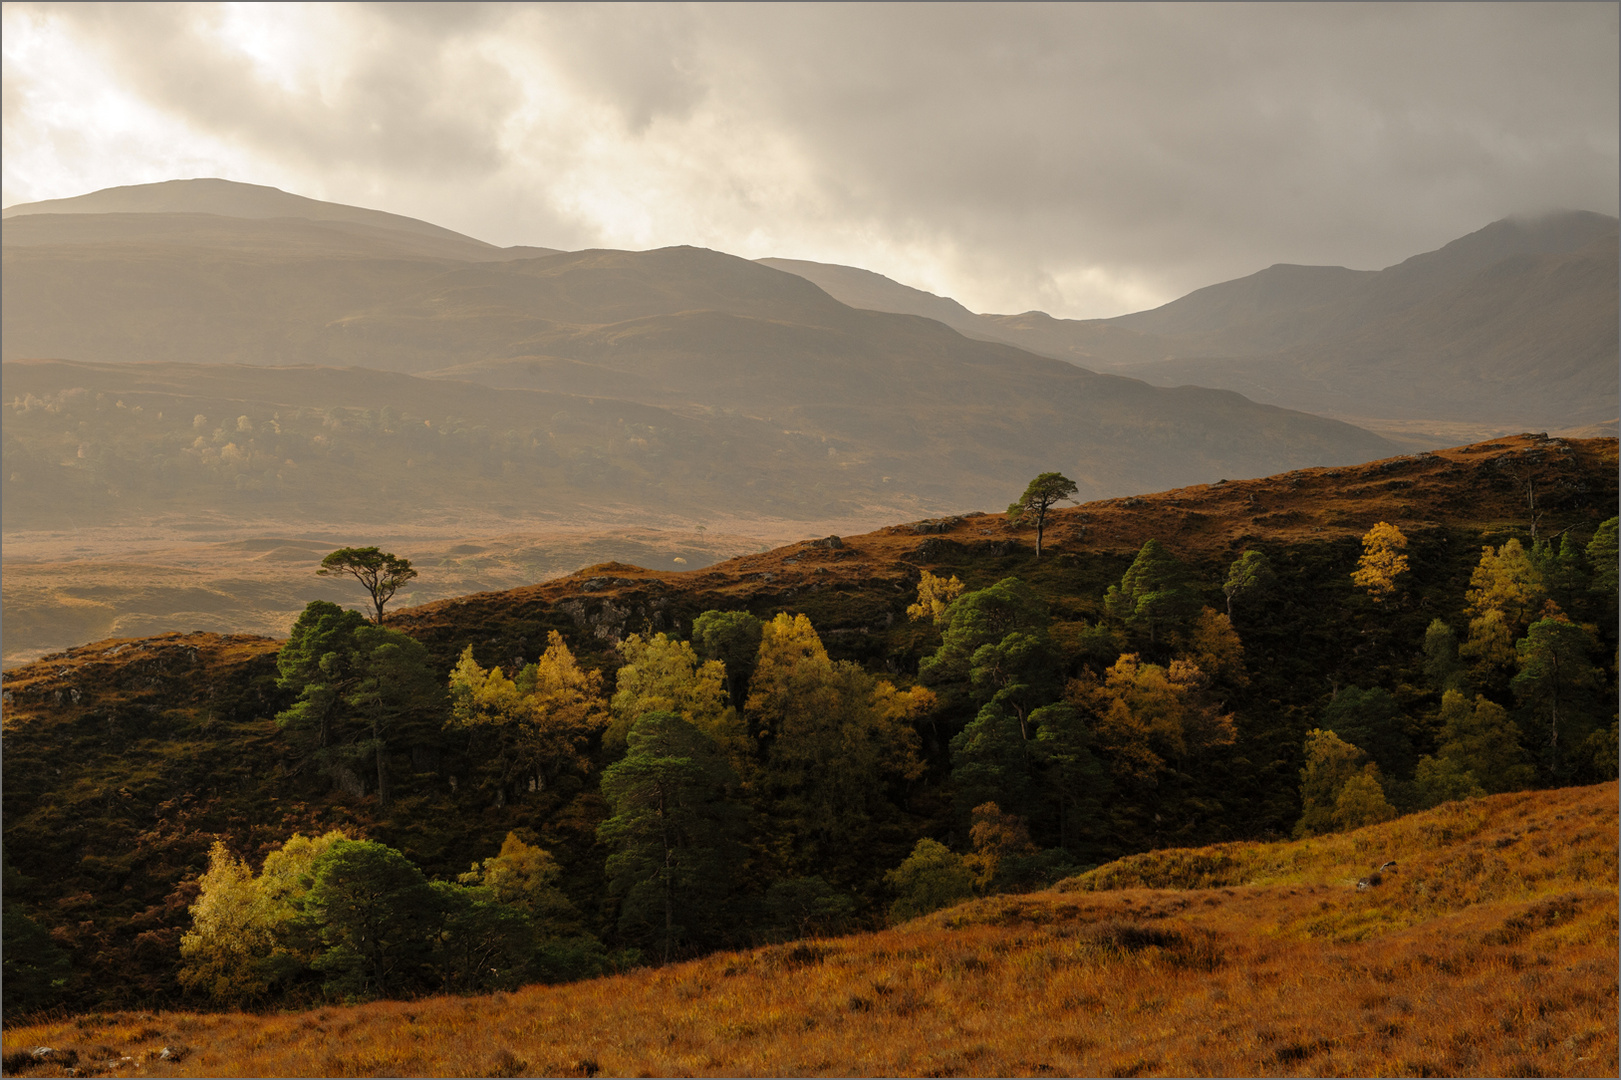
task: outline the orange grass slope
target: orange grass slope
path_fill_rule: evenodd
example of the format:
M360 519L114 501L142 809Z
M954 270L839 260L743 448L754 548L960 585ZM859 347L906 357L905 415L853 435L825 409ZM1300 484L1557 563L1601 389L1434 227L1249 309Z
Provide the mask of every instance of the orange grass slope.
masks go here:
M1134 856L1039 893L975 901L883 932L755 949L578 984L467 999L439 998L281 1014L111 1014L7 1028L4 1070L13 1075L172 1075L1418 1075L1615 1076L1617 1069L1617 784L1472 799L1348 834L1295 843L1237 844ZM1372 888L1355 887L1374 865L1398 863ZM36 1046L53 1049L44 1061L28 1056Z

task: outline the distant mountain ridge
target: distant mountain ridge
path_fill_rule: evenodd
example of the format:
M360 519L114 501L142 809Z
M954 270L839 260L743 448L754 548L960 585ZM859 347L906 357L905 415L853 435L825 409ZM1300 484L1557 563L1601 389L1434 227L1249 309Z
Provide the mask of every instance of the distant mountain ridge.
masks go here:
M598 403L619 401L689 419L738 415L819 447L821 482L801 500L807 505L869 507L1001 505L1034 474L1058 468L1096 497L1319 464L1348 464L1390 454L1391 443L1347 424L1255 404L1227 391L1155 388L1138 380L1097 374L1002 343L969 339L937 320L851 308L802 277L718 252L684 246L637 253L605 250L490 257L412 245L478 243L351 221L172 213L161 199L161 213L13 215L4 222L3 337L6 360L53 357L97 364L143 362L370 368L570 396L592 415ZM806 464L762 436L749 435L762 491L770 489L780 465L799 487ZM571 450L618 462L625 449L608 430ZM703 439L695 435L659 452L708 469ZM255 188L244 197L278 212L287 204ZM538 418L530 438L549 438Z
M761 260L806 277L848 304L940 318L967 335L1001 341L1090 368L1133 375L1162 386L1193 384L1229 388L1266 402L1344 417L1446 420L1556 429L1613 420L1618 407L1617 218L1584 211L1566 211L1532 217L1508 218L1380 271L1279 264L1242 278L1209 286L1155 309L1109 319L1064 321L1036 311L1015 315L974 315L954 302L845 267L788 260Z
M407 233L480 248L497 258L501 252L517 250L532 254L552 254L556 249L542 248L504 249L424 221L392 213L307 198L272 187L211 178L194 178L105 189L80 196L15 205L0 211L0 220L37 215L203 214L242 219L300 219L318 222L335 222Z

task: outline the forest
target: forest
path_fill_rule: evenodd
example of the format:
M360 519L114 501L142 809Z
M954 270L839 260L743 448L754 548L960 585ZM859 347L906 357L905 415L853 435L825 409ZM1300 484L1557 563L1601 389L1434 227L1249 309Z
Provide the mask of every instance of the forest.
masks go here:
M1299 552L1245 548L1219 576L1207 577L1150 538L1101 594L1078 597L1010 575L970 590L957 575L921 571L894 639L907 646L868 664L834 657L806 613L703 610L685 633L634 632L587 660L554 628L540 654L517 665L463 646L446 676L427 646L407 633L322 600L311 603L274 655L275 727L284 786L332 789L387 813L421 812L426 787L447 786L458 806L512 809L518 814L490 856L456 867L410 843L343 827L277 837L257 859L216 839L170 963L177 993L222 1007L470 992L585 976L732 947L899 922L976 895L1035 890L1129 853L1237 837L1308 836L1360 827L1460 798L1597 781L1615 775L1616 518L1588 535L1489 544L1450 582L1437 548L1380 521L1353 547L1302 565ZM70 987L64 951L20 908L7 914L7 999L18 1006L44 1004ZM1314 647L1335 651L1327 623L1345 623L1356 642L1322 688L1303 676ZM546 825L566 818L591 842L553 851ZM1330 576L1340 611L1322 610Z
M542 604L504 593L368 617L323 600L309 604L285 641L219 639L205 655L185 637L82 650L125 681L49 692L8 672L6 1011L152 1000L255 1007L489 991L659 965L726 949L892 925L973 897L1038 890L1130 854L1225 841L1301 838L1349 830L1463 798L1600 781L1616 775L1616 526L1612 500L1571 482L1553 535L1544 517L1485 526L1374 523L1339 536L1277 532L1234 550L1150 536L1130 550L1107 550L1102 504L1050 514L1043 555L1015 540L955 541L935 531L1022 535L1037 522L981 515L900 529L934 568L894 563L890 579L836 577L873 555L867 538L827 538L704 572L651 608L601 595L646 572L611 564L580 571ZM727 602L715 583L766 583L792 571L809 584ZM1116 499L1121 518L1150 529L1157 503ZM50 705L66 719L17 722L15 709ZM71 782L40 779L65 761L80 772ZM1184 526L1204 520L1171 494Z

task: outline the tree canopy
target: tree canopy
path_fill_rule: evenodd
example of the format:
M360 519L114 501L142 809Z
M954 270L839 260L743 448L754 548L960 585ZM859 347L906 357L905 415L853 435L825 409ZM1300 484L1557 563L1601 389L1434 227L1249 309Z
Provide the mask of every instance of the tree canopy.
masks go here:
M1353 583L1364 588L1377 603L1396 592L1397 577L1409 570L1408 559L1402 552L1407 546L1407 538L1396 526L1382 521L1375 524L1363 538L1363 553L1352 576Z
M1037 528L1036 557L1040 559L1045 520L1050 509L1060 501L1071 501L1078 490L1078 484L1057 472L1044 472L1031 481L1022 495L1008 507L1009 524L1016 526L1033 517Z
M318 575L346 573L352 576L366 588L371 597L374 609L374 624L381 626L384 620L384 606L404 583L419 576L408 560L383 552L374 546L361 548L343 548L332 552L323 559Z
M1150 645L1157 644L1158 632L1164 627L1182 622L1200 611L1198 596L1187 583L1187 567L1153 538L1143 544L1118 586L1111 586L1106 592L1105 605L1110 615L1132 626L1140 626L1148 629Z

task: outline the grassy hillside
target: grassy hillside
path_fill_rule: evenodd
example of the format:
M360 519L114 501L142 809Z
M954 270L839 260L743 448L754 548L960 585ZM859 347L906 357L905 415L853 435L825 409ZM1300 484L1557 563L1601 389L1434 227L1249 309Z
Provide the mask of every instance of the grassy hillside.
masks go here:
M1617 786L1611 784L1470 800L1323 840L1157 852L1108 865L1045 892L981 899L884 931L745 951L563 987L534 987L484 998L435 998L267 1015L124 1012L6 1026L3 1061L10 1075L61 1075L70 1062L84 1075L138 1067L146 1075L1402 1075L1606 1076L1617 1070ZM1390 859L1397 862L1376 887L1358 890L1356 880Z
M709 609L807 615L832 656L907 687L942 641L938 628L906 618L922 570L957 576L972 590L1017 574L1050 609L1053 676L1085 682L1129 649L1166 664L1185 646L1150 640L1107 616L1102 600L1149 538L1184 560L1202 602L1224 608L1220 584L1234 555L1247 548L1268 553L1280 579L1270 592L1236 604L1233 625L1242 643L1243 680L1222 677L1220 707L1235 716L1235 741L1190 757L1149 786L1128 780L1078 841L1038 798L1027 797L1033 840L1081 865L1145 850L1287 835L1300 815L1301 742L1341 687L1383 688L1401 712L1415 755L1436 752L1438 693L1424 672L1426 627L1437 617L1462 627L1464 596L1482 545L1530 537L1524 478L1534 481L1544 534L1568 531L1583 543L1616 509L1616 444L1525 438L1347 469L1314 470L1089 504L1057 512L1038 563L1029 530L1012 528L1002 514L929 519L827 543L799 543L685 573L608 563L551 582L403 608L389 622L421 641L440 680L470 644L479 663L515 671L536 656L554 629L612 688L628 633L690 635L695 617ZM257 636L177 635L85 645L5 672L5 854L22 878L8 882L5 896L48 932L75 968L64 995L84 1009L179 999L175 954L214 838L254 861L292 834L344 827L397 848L432 876L452 876L495 852L508 830L524 829L557 857L566 891L594 932L613 940L617 908L604 894L603 856L595 830L609 812L595 784L614 753L593 743L589 771L536 792L494 787L474 745L450 733L398 755L393 803L324 780L271 719L292 700L275 686L277 641ZM837 883L859 920L877 920L890 899L882 878L924 836L965 846L953 743L976 706L948 698L914 724L924 775L887 788L867 841L847 857ZM1410 538L1411 578L1395 603L1377 604L1350 584L1362 534L1378 520L1396 523ZM1538 786L1569 783L1592 765L1546 762L1542 720L1516 712ZM732 927L709 946L745 944L763 932L745 894ZM1614 630L1600 630L1598 677L1613 695ZM1603 598L1565 597L1573 617L1596 622ZM1484 687L1513 708L1505 685Z

